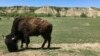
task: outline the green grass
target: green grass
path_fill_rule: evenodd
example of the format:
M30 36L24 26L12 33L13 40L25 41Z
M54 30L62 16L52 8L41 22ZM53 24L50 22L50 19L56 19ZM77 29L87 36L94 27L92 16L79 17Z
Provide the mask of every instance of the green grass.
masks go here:
M86 56L99 56L97 55L98 53L92 50L82 50L84 49L80 50L80 54Z
M100 34L99 35L100 31L100 19L98 18L95 19L91 18L79 18L67 17L64 17L60 18L55 18L57 19L48 18L48 22L49 20L54 26L52 37L52 42L55 43L86 43L90 42L91 43L96 42L100 42L100 36L99 38Z
M91 43L100 42L100 18L94 18L96 19L92 18L87 18L73 17L54 17L56 18L50 17L45 17L42 19L45 19L52 23L53 25L52 39L52 43ZM5 50L5 46L3 36L2 38L2 34L6 35L10 33L11 28L13 20L13 18L12 18L8 20L5 18L3 18L0 22L0 50ZM41 36L37 37L31 37L31 43L41 43L43 42L43 38L42 40Z
M100 52L98 52L91 50L85 49L81 49L73 50L75 49L71 49L69 50L45 50L46 54L49 56L60 56L58 55L67 56L99 56L100 54L99 55Z

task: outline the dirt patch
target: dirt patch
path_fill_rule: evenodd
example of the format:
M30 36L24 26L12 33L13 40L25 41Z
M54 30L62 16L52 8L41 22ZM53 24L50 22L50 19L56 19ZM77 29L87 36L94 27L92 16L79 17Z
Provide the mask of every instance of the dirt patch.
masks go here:
M83 26L90 26L90 23L84 23Z
M40 48L41 44L30 44L30 49L24 50L19 52L13 52L13 53L3 53L3 52L0 52L0 56L80 56L81 55L82 56L85 56L81 54L83 52L82 50L86 50L87 51L87 50L90 50L90 51L92 50L92 51L94 51L94 52L100 52L99 50L100 50L100 43L84 43L84 44L77 44L77 43L67 44L67 43L62 43L62 44L52 44L51 49L47 49L45 50ZM86 53L86 55L90 55ZM80 50L81 50L81 51ZM81 51L82 51L82 52ZM98 54L99 55L99 54Z
M38 51L34 50L36 51L32 50L34 51L29 50L31 51L26 51L18 52L8 53L1 55L4 56L46 56L44 52L40 51Z

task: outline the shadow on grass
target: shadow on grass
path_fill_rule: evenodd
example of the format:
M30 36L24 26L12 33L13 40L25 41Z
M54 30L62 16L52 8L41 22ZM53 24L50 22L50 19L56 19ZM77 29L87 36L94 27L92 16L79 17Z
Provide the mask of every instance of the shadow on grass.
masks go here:
M51 50L60 49L60 47L52 47L50 48L24 48L19 50L20 53L20 51L31 50Z

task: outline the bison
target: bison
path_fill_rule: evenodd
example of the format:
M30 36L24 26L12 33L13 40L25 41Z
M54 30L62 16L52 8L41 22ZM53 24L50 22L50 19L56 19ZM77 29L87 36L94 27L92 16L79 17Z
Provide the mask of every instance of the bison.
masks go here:
M8 51L13 52L18 51L18 45L17 47L18 40L21 40L21 48L23 48L23 43L27 44L26 45L26 48L28 48L28 43L29 45L30 41L29 37L32 36L37 36L41 35L43 37L44 41L41 47L42 48L44 48L44 46L46 43L47 41L48 43L47 49L48 48L50 48L51 38L52 29L53 27L51 23L50 24L47 20L39 19L41 18L31 17L16 17L14 21L13 20L12 30L11 28L11 33L7 35L5 39L5 43L8 49Z

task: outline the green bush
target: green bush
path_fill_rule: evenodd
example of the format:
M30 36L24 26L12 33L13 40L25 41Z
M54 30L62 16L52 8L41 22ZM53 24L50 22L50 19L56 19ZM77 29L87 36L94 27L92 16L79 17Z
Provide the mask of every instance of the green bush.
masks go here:
M83 13L79 16L82 17L87 17L87 15Z
M36 17L50 17L54 15L50 14L46 14L42 13L40 14L35 14Z
M60 17L60 14L58 13L57 12L56 17Z

